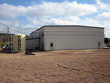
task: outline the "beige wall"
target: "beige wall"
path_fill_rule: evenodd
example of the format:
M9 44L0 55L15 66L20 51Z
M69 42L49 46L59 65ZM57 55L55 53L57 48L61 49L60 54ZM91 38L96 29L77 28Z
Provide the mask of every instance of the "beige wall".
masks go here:
M44 41L44 50L51 50L50 45L51 42L53 42L53 50L57 50L72 49L90 49L99 48L103 48L104 46L104 29L102 28L96 28L92 27L94 28L86 27L77 27L79 26L75 27L77 26L70 27L72 26L69 27L65 26L61 27L56 26L58 27L53 26L55 27L47 27L49 26L41 28L41 30L37 30L34 34L30 34L34 36L35 36L37 32L43 32L44 34L43 43ZM100 47L98 47L98 42L102 43L101 44Z
M45 35L45 41L46 39L45 44L45 50L50 50L50 43L53 42L53 50L57 50L70 49L91 49L98 48L98 42L101 42L101 47L99 48L103 48L104 46L104 38L103 40L104 37L103 36L91 35L75 35L69 34L71 35L67 34L63 35L62 33L62 35L60 34L52 35L48 34L50 35Z
M44 27L44 36L45 40L44 38L45 46L44 46L45 48L43 49L47 50L51 50L50 43L54 42L53 43L53 50L57 50L72 49L90 49L99 48L103 48L104 46L104 29L99 28L95 28L79 27ZM98 47L98 42L102 43L101 44L100 47Z

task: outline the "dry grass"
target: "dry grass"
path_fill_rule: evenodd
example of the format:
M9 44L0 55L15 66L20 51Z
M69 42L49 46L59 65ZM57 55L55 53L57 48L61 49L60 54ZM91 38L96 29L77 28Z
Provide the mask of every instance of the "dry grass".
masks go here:
M94 49L90 50L63 50L59 51L43 52L32 52L36 55L25 55L25 52L15 53L0 53L0 83L73 83L110 83L110 49Z

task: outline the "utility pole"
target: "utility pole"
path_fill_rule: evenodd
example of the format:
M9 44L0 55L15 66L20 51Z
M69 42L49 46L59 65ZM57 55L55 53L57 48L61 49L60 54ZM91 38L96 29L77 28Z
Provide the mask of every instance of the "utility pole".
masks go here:
M7 27L7 45L8 43L9 34L9 30L10 28L6 25L0 22L0 24L5 25L3 26Z
M11 28L7 28L7 43L9 39L9 29Z

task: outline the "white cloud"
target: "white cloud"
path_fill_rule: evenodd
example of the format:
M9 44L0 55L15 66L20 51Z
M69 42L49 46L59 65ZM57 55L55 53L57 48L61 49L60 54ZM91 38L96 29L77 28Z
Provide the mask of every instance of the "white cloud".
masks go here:
M26 13L26 8L22 6L18 6L18 7L11 5L9 5L5 3L3 4L1 4L0 7L0 18L4 18L8 19L9 18L13 18L11 19L18 17L16 16L24 15L25 11Z
M0 20L0 33L7 33L7 29L8 27L12 29L9 29L9 33L14 33L14 34L17 33L16 31L21 32L22 30L20 30L20 26L18 21L4 21L4 20ZM6 25L6 26L3 26ZM2 23L2 24L1 24ZM3 24L4 24L4 25ZM7 27L6 27L7 26Z
M34 19L36 18L29 20L35 25L46 25L44 24L49 25L53 25L51 24L58 25L83 25L87 26L85 25L90 26L98 26L102 27L103 25L99 22L101 21L90 18L86 18L82 19L77 16L62 16L64 17L60 17L54 18L55 17L49 18L41 18L38 22L38 19Z
M32 17L37 16L44 16L44 17L59 16L64 15L65 16L66 15L81 16L89 14L96 12L97 12L96 6L88 4L80 4L75 1L73 2L64 1L66 2L59 3L47 2L43 2L42 4L30 6L28 8L28 13L26 13L30 16L34 16Z
M14 22L15 27L19 27L19 25L20 27L19 22Z
M104 3L99 0L96 0L98 7L97 5L98 11L98 16L95 17L98 18L100 20L110 20L110 3Z
M3 24L9 25L10 25L10 23L6 21L0 20L0 28L0 33L6 33L7 31L7 27L3 25ZM1 23L3 23L2 25Z
M104 10L102 9L107 9L107 5L99 0L96 0L96 2L98 6L98 8Z
M24 16L39 17L43 17L41 16L46 17L58 16L65 15L63 16L67 15L80 16L87 15L92 13L97 12L97 9L95 5L85 4L80 4L75 1L74 2L70 2L66 1L61 3L45 2L43 1L41 4L37 5L27 6L29 7L19 6L9 5L5 3L0 5L0 18L12 18L12 19L17 17L19 16L26 15Z
M99 20L100 19L106 20L110 20L110 12L104 12L98 15Z
M105 28L105 36L110 38L110 20L105 20L103 23L103 24Z

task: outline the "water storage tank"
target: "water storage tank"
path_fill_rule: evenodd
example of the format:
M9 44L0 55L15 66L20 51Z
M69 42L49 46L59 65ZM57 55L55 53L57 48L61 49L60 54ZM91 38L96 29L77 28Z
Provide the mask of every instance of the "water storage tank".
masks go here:
M17 34L13 36L13 51L17 52L20 51L25 51L26 49L26 38L24 37L27 37L23 34Z

